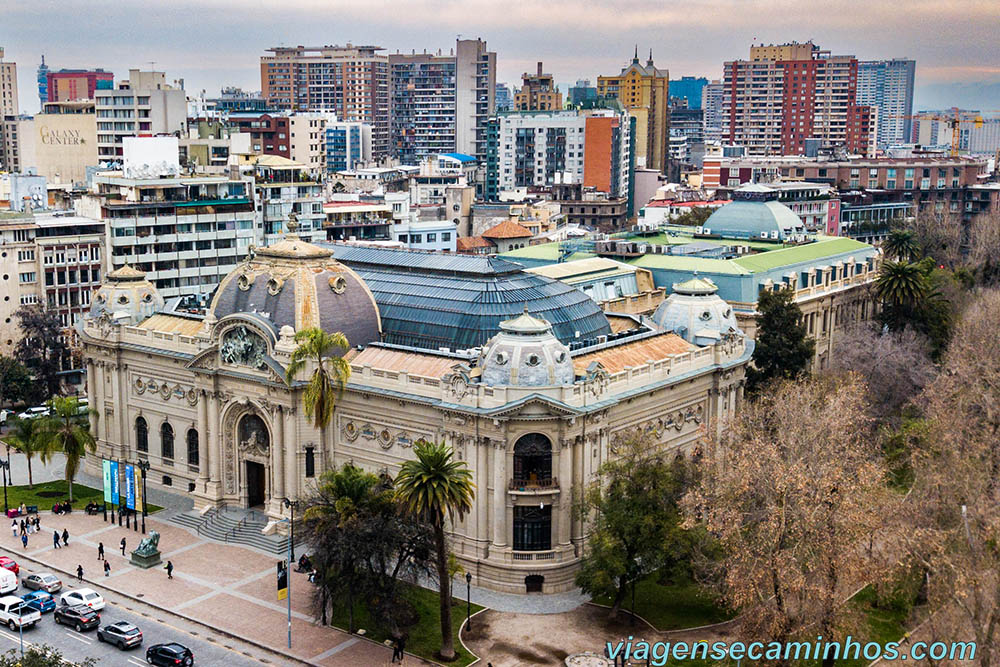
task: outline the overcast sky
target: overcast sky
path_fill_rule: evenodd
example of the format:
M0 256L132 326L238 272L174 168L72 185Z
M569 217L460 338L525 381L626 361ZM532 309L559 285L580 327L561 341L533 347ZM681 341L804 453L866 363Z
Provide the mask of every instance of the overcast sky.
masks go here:
M672 79L685 74L720 78L723 61L747 57L750 42L773 43L810 40L836 54L853 54L862 59L905 57L917 59L917 109L956 106L1000 109L1000 0L689 0L677 3L662 0L231 0L6 0L0 6L0 47L6 48L6 60L18 63L20 105L25 112L38 111L35 72L43 53L50 68L104 67L122 78L130 67L150 68L150 60L171 79L184 78L189 95L204 89L212 96L225 84L259 91L259 56L275 45L376 44L395 51L451 49L457 36L482 37L498 55L498 81L514 83L540 59L560 84L617 72L630 60L636 43L644 60L651 47L657 67L668 69Z

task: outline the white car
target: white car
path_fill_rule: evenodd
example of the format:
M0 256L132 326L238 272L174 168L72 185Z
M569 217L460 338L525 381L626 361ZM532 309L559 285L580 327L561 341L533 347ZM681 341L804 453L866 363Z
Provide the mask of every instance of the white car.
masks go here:
M10 416L14 414L13 411L5 409L0 409L0 425L5 424Z
M59 606L85 605L96 611L102 610L105 606L105 600L101 595L92 589L88 588L82 588L62 593L59 598Z
M43 416L46 416L50 414L50 408L43 406L35 406L17 415L19 419L31 419Z

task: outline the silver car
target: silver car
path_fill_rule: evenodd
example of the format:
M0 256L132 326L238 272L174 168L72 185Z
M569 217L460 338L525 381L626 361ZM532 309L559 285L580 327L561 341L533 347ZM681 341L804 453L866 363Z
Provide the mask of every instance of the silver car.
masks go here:
M50 593L58 592L62 587L62 581L55 575L48 572L40 572L22 578L21 583L25 588L35 590L43 590Z

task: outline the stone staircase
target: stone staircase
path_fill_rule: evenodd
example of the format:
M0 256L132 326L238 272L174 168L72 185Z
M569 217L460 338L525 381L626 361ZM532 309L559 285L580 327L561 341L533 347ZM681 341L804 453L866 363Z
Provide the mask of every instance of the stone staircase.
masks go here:
M228 507L224 505L218 508L213 508L203 515L196 511L178 512L169 519L173 523L193 529L202 537L218 542L251 546L277 556L286 556L288 552L289 538L280 534L266 535L261 532L267 524L266 515L259 511Z

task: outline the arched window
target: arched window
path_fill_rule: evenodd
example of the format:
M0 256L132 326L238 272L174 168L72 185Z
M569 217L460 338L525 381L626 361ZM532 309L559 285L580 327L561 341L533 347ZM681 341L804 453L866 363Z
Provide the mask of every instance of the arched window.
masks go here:
M136 443L137 451L142 452L148 452L148 426L146 420L141 416L137 417L135 422L136 436Z
M552 483L552 449L550 440L542 434L534 433L522 436L516 443L514 449L514 483L523 486L539 485L546 486Z
M166 422L161 427L161 457L165 460L172 460L174 457L174 432L172 426Z
M266 425L262 418L255 414L247 414L240 420L238 430L238 435L240 447L252 452L261 453L266 453L269 446L269 433Z
M513 547L515 551L538 551L551 549L551 505L547 505L541 508L534 506L515 506L513 514Z
M188 465L197 467L199 464L199 446L198 433L196 429L192 428L187 431L187 459Z

